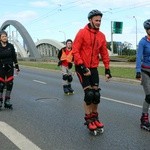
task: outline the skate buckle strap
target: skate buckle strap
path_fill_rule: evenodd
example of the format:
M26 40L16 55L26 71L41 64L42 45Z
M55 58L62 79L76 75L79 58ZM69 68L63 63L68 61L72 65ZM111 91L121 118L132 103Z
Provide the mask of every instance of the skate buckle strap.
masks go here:
M97 112L93 112L92 114L92 118L94 121L100 119L98 117L98 113Z
M86 114L84 118L86 122L85 121L84 125L88 125L90 123L94 122L94 121L91 114Z
M83 124L85 125L89 125L87 124L91 123L95 121L92 119L87 119L85 123Z
M143 120L146 122L149 122L149 120L148 116L143 116Z

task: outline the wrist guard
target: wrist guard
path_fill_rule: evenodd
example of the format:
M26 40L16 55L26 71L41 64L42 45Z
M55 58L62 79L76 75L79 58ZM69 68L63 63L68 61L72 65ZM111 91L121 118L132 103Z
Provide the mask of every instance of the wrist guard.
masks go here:
M105 69L105 75L109 75L109 78L113 78L112 77L110 70L111 69Z
M80 65L80 67L83 73L84 74L90 71L83 65Z
M20 71L19 66L18 64L15 64L15 69L18 69L16 70Z
M141 72L137 72L136 75L136 79L142 78L141 77Z

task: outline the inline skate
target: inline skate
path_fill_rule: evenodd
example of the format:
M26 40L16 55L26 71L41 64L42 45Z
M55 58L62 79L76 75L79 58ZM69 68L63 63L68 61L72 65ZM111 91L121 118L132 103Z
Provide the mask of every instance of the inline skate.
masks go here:
M5 98L4 104L4 108L13 109L12 104L10 102L10 98Z
M74 94L74 90L72 88L70 83L68 86L69 94Z
M98 128L94 122L94 121L91 114L86 114L84 118L86 122L83 124L86 125L91 134L95 136L98 135L99 131L98 132Z
M148 113L143 113L140 120L141 120L141 125L140 125L142 129L144 129L150 132L150 128L149 115Z
M104 131L104 124L103 123L99 121L98 114L97 112L94 112L90 115L92 115L92 118L94 122L97 127L97 131L100 133L103 133Z
M64 94L67 95L69 95L69 92L68 85L63 85Z

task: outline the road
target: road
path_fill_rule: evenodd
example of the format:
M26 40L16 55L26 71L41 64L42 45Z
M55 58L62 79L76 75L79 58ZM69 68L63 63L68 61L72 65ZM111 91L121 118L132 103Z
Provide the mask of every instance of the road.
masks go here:
M141 107L144 97L144 93L140 84L126 83L115 81L105 82L102 77L100 81L102 99L101 97L101 103L99 108L100 118L105 125L105 130L103 134L99 136L94 136L90 135L87 129L84 125L84 120L83 118L84 114L82 106L83 96L83 92L76 75L74 75L73 87L75 91L75 95L68 96L64 95L62 89L61 76L60 72L41 69L30 68L22 66L20 74L15 77L14 87L12 93L13 110L2 109L0 113L0 150L16 150L20 149L25 150L149 150L150 137L149 137L150 133L140 129L140 123Z

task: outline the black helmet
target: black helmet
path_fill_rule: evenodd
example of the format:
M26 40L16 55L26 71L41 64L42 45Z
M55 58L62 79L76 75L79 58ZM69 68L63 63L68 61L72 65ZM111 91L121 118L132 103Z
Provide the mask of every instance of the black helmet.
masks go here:
M72 40L71 39L67 39L66 41L66 45L69 41L70 42L72 43Z
M0 31L0 37L3 33L4 34L7 36L7 32L3 30Z
M94 10L90 11L88 15L88 19L90 19L95 16L101 16L102 18L103 14L102 15L101 11L97 10Z
M150 29L150 19L146 20L143 24L143 25L146 30Z

